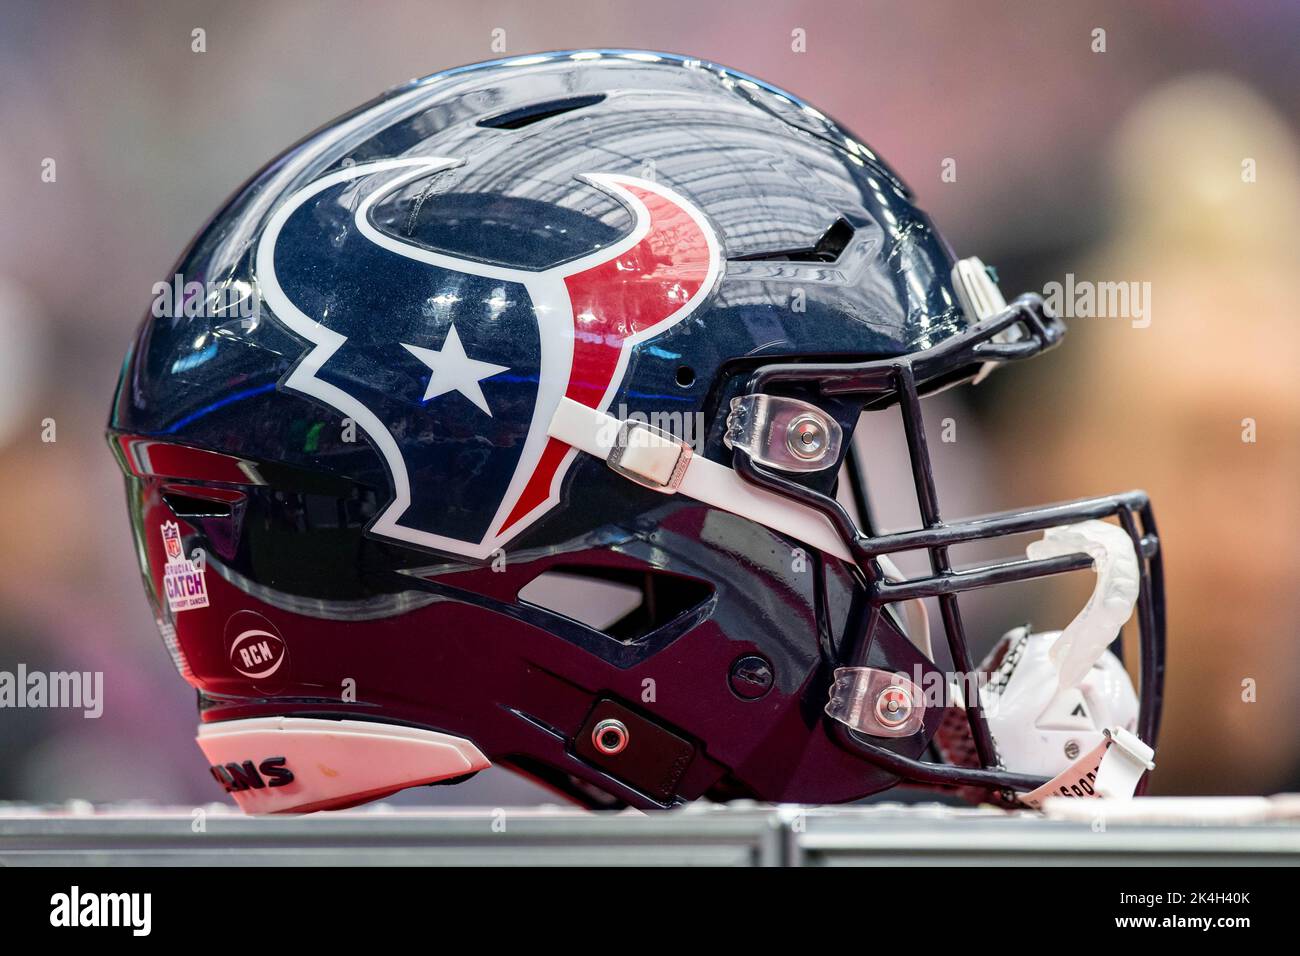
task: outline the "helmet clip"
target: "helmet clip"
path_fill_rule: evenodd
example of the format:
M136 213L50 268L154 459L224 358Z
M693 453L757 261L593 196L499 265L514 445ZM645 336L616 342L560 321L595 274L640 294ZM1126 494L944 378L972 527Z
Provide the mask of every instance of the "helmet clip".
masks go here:
M841 667L834 670L834 681L829 691L829 699L824 709L829 716L856 731L876 737L897 738L912 736L922 729L926 710L921 688L901 675L869 667Z
M728 448L744 450L755 463L788 472L810 472L823 470L838 463L843 434L840 424L816 405L794 398L755 393L732 398L724 441Z

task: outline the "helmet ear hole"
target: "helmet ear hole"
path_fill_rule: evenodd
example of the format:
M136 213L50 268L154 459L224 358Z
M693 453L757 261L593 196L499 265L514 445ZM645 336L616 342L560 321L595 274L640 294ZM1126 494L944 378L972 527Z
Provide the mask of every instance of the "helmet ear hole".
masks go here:
M679 387L686 388L693 386L696 380L696 375L694 369L686 365L681 365L676 371L676 382Z

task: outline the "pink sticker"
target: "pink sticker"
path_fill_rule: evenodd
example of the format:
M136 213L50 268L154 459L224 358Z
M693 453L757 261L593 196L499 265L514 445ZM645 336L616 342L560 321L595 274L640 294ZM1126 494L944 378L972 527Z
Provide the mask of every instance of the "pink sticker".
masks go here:
M207 607L209 603L205 580L205 567L202 561L193 561L185 556L177 522L165 522L161 528L167 562L163 572L163 587L169 607L173 613L199 608Z

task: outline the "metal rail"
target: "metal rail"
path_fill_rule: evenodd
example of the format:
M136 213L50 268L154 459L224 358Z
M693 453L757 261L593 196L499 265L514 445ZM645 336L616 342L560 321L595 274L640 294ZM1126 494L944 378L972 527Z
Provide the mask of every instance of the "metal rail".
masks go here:
M883 804L830 808L757 806L691 807L675 812L602 814L547 809L414 811L384 808L300 817L248 818L220 806L147 812L71 813L0 807L0 865L124 866L447 865L656 865L791 866L831 864L1078 865L1082 863L1194 865L1300 864L1300 806L1273 814L1269 801L1256 800L1191 800L1167 822L1109 820L1103 829L1077 816L1084 804L1100 807L1100 801L1072 801L1075 819L1052 819L1035 813L920 805ZM1129 804L1158 806L1179 801L1157 800Z

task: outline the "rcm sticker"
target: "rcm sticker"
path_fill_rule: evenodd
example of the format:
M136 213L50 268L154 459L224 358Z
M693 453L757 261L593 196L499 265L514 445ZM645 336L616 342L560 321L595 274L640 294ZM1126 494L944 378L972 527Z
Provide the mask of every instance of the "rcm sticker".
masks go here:
M289 654L287 644L273 623L254 611L242 610L231 616L225 627L225 640L230 667L237 673L249 679L258 691L269 693L282 686L287 680L289 668Z
M206 607L210 604L205 581L205 567L203 563L190 560L184 553L179 527L176 522L169 521L162 524L161 532L165 550L166 562L163 572L163 588L170 610L174 613Z

